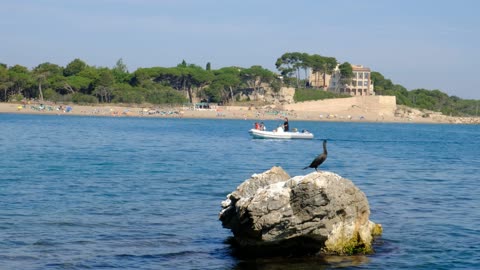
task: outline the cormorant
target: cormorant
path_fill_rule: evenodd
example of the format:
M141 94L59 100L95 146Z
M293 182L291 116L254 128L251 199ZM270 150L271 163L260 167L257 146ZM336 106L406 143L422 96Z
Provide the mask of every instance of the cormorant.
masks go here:
M327 150L326 145L327 141L325 140L323 140L323 153L315 158L311 163L310 165L302 169L313 168L317 171L318 171L317 168L318 167L327 159Z

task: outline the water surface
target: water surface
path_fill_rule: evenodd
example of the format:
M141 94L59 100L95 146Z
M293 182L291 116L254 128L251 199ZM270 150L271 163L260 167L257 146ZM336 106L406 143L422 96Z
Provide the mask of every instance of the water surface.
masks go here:
M427 269L476 268L480 263L480 127L471 125L444 125L306 122L290 121L291 128L308 129L316 135L315 140L297 140L283 141L251 139L247 132L253 121L143 118L121 118L0 114L0 269L322 269L336 267L375 269ZM365 192L369 200L372 220L383 225L384 233L375 246L376 254L368 256L247 260L234 256L226 240L232 235L218 220L220 202L244 180L273 166L281 166L291 175L307 174L313 170L302 170L321 150L321 139L328 139L329 158L321 167L350 179ZM281 122L265 121L268 128L272 128Z

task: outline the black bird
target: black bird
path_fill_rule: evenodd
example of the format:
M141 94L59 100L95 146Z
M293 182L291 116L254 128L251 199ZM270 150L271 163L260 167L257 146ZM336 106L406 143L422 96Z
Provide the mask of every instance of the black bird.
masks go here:
M302 169L313 168L317 171L318 171L317 169L327 158L328 153L327 150L326 146L327 142L326 140L323 140L323 153L315 158L311 163L310 165Z

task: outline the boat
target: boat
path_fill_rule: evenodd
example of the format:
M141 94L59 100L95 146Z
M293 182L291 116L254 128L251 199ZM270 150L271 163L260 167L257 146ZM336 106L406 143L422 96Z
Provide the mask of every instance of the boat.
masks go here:
M250 129L249 132L253 137L253 138L274 139L312 139L314 138L314 134L304 130L302 132L296 131L289 131L285 132L282 128L278 128L278 129L271 131L262 130L256 129Z

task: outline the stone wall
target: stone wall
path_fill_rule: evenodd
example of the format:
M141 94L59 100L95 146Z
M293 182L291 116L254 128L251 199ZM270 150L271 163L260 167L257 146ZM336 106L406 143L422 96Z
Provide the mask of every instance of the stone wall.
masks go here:
M293 104L287 104L282 107L286 110L294 110L300 112L318 112L326 114L334 114L339 112L352 111L368 113L373 113L386 116L394 116L396 108L396 96L355 96L357 97L331 99L301 102Z

